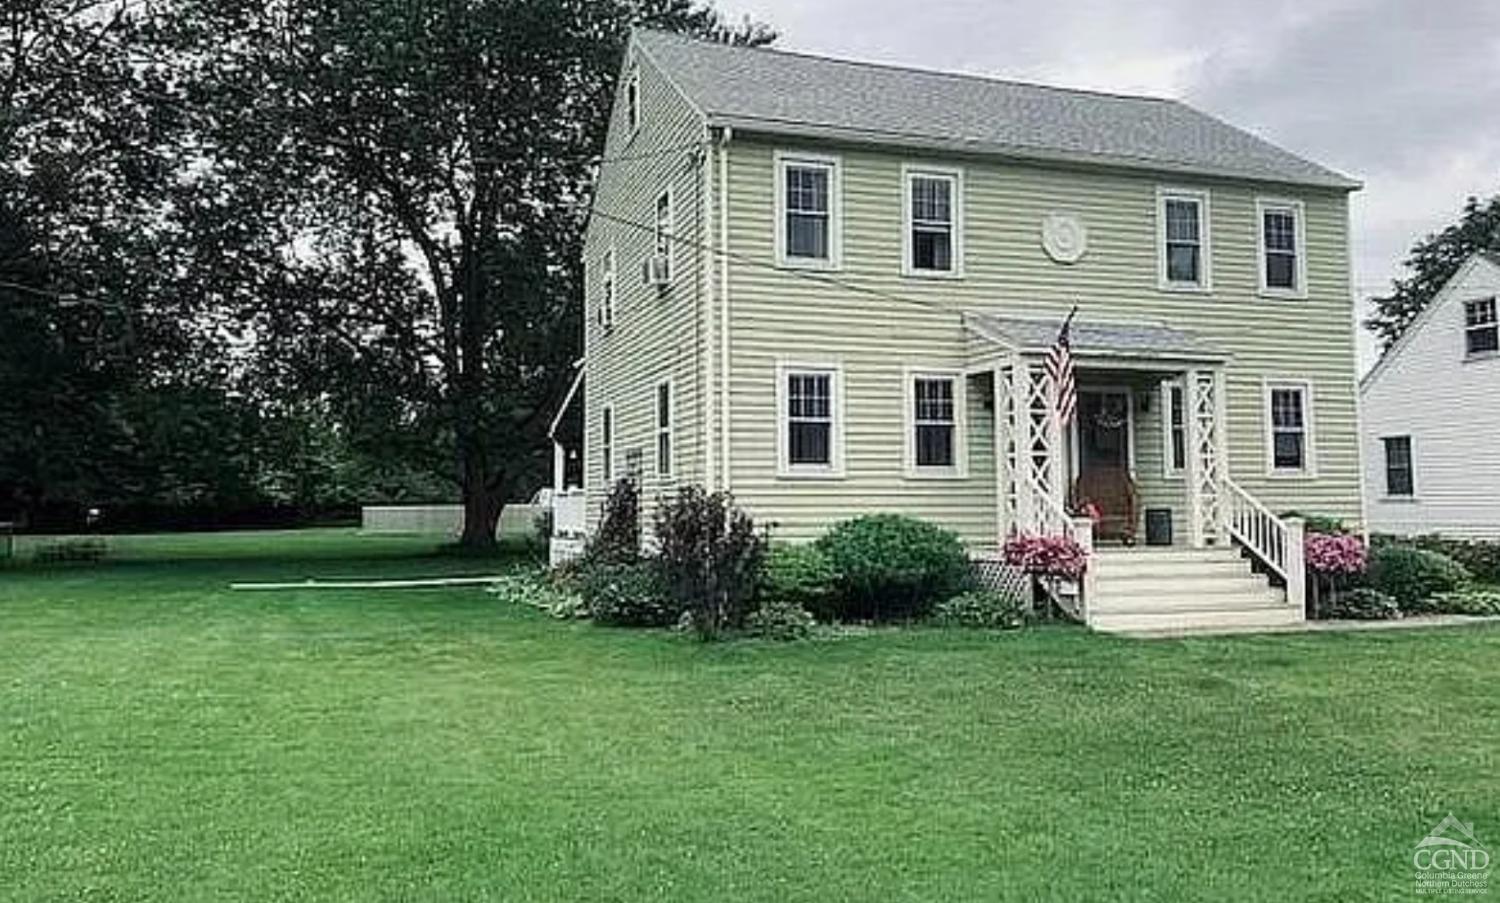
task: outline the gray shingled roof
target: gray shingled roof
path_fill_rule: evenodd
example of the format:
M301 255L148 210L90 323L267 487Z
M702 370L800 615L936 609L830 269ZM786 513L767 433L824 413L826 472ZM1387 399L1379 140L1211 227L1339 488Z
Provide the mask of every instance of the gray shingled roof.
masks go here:
M1290 153L1175 100L1100 93L811 56L759 48L735 47L642 29L634 34L637 44L712 122L752 131L843 140L870 141L1066 162L1082 162L1347 189L1359 188L1356 181Z
M1226 359L1228 355L1192 332L1146 322L1095 323L1075 318L1070 331L1071 348L1077 357L1099 356L1214 361ZM1012 350L1024 353L1044 352L1055 344L1063 319L1037 319L1006 317L988 313L969 311L963 314L981 335L1000 342Z

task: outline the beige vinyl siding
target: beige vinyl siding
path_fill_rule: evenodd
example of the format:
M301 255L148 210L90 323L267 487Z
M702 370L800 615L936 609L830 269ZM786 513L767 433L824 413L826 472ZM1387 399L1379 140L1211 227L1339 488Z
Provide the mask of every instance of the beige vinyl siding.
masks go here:
M615 479L625 475L631 452L639 452L644 524L649 526L658 496L674 486L703 480L704 434L701 412L706 347L701 336L705 301L702 243L705 226L703 170L693 148L704 136L703 121L645 56L631 53L623 70L594 204L605 216L591 216L585 243L586 287L585 469L590 524L595 524L606 492L598 446L603 408L612 406L614 419ZM641 264L653 251L656 199L666 190L671 191L673 232L671 285L665 292L642 283ZM672 383L673 470L669 479L658 479L656 465L656 388L664 380ZM616 257L616 296L613 330L603 331L598 319L603 259L612 246ZM623 87L633 65L639 67L641 124L632 136L627 126ZM612 218L623 218L640 227L617 223Z
M995 524L993 474L972 461L967 481L908 480L902 470L904 368L962 368L969 344L955 311L976 307L1008 315L1061 317L1076 302L1086 320L1150 320L1196 331L1234 355L1227 371L1230 462L1234 479L1277 510L1295 509L1360 519L1351 299L1348 281L1346 196L1342 192L1114 171L1053 168L983 159L765 141L738 133L729 153L729 200L731 265L732 489L759 518L776 522L779 536L811 537L838 519L869 511L896 510L939 521L976 543L993 539ZM772 154L777 150L838 154L842 172L842 267L833 277L912 302L889 300L774 268ZM778 359L838 361L845 381L846 476L838 480L778 479L774 374ZM962 280L902 277L902 164L960 166L964 169L965 256ZM1156 196L1163 185L1210 192L1212 293L1167 293L1157 288ZM1313 386L1317 477L1267 477L1262 380L1282 377L1309 379ZM1308 297L1303 301L1258 296L1256 197L1299 199L1305 204ZM1151 413L1137 415L1137 469L1145 504L1169 503L1176 511L1179 541L1184 537L1182 483L1162 477L1160 395L1150 380ZM1089 230L1089 253L1072 266L1053 263L1040 248L1040 219L1056 211L1079 215ZM975 430L985 420L971 417L970 455L991 447Z

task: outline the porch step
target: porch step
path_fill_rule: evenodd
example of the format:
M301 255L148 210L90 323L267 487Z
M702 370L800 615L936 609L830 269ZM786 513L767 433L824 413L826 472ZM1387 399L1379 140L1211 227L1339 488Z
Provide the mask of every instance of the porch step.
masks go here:
M1108 549L1098 552L1091 563L1094 570L1094 597L1088 604L1088 623L1093 629L1109 632L1148 633L1225 630L1282 629L1303 622L1303 613L1288 605L1285 590L1271 586L1265 577L1254 572L1249 562L1234 548L1174 549Z

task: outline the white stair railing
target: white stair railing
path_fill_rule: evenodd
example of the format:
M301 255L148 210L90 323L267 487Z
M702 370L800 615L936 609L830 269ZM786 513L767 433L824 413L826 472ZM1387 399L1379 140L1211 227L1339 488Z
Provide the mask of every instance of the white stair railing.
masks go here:
M1086 607L1093 587L1093 566L1094 538L1092 520L1086 517L1074 518L1034 477L1022 481L1030 497L1031 523L1020 525L1023 531L1042 536L1065 536L1073 538L1085 553L1085 573L1077 588L1077 593L1071 605L1057 594L1053 594L1053 599L1059 606L1070 610L1071 615L1080 621L1087 623Z
M1230 537L1246 548L1286 582L1288 604L1300 609L1305 605L1306 573L1304 553L1305 524L1299 517L1280 518L1236 483L1226 479L1224 483L1227 503L1224 516Z

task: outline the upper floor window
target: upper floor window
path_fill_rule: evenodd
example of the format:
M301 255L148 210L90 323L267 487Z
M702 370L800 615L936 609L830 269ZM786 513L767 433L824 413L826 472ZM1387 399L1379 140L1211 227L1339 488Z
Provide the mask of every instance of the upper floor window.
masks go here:
M837 368L831 366L784 365L778 368L778 397L780 412L780 470L783 475L837 475L841 468L841 393Z
M601 328L607 332L611 330L614 324L614 320L616 293L616 255L614 249L610 248L604 253L600 289L600 298L598 310L598 318Z
M627 78L625 90L625 98L628 133L633 135L639 126L641 118L640 75L638 68L632 68Z
M1165 289L1206 291L1211 287L1208 195L1204 192L1161 188L1158 192L1158 261L1160 286Z
M671 279L671 270L673 219L671 195L669 191L664 191L657 198L655 204L653 239L654 256L661 262L663 269L660 275L664 282ZM655 275L648 270L647 281L656 282Z
M838 160L831 157L777 155L777 180L777 258L782 265L833 268L839 266L840 228Z
M1270 459L1270 472L1274 474L1306 474L1312 472L1312 442L1310 386L1304 382L1278 382L1267 384L1266 391L1268 447Z
M905 259L904 271L909 275L960 275L962 259L962 175L957 169L904 169Z
M1382 438L1385 460L1386 482L1386 495L1396 497L1411 497L1414 493L1414 473L1411 440L1411 436L1395 436Z
M672 448L672 387L670 382L663 382L657 385L655 402L656 412L656 460L658 476L669 477L673 471Z
M1464 304L1465 320L1466 351L1468 355L1480 355L1500 351L1500 322L1497 322L1497 298L1491 298L1468 301Z
M1259 222L1260 288L1263 293L1302 297L1305 293L1305 262L1303 224L1303 205L1299 202L1257 200L1257 209Z

